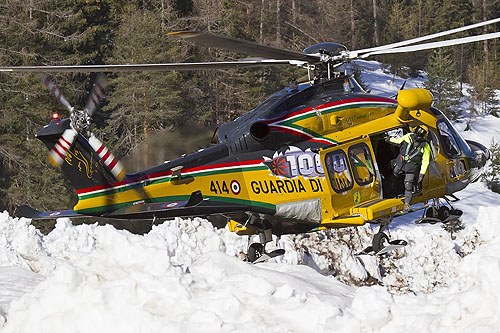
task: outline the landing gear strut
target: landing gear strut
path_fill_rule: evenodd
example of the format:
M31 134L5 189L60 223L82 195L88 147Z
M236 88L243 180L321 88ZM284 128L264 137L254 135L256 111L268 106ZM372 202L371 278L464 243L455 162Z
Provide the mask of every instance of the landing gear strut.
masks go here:
M277 249L273 251L269 252L266 251L265 246L268 243L272 241L272 230L267 220L259 221L253 215L249 219L250 223L260 222L264 228L259 230L259 243L252 243L249 247L247 251L247 261L253 263L257 263L262 262L274 257L282 255L285 253L285 249Z
M404 240L394 240L390 241L388 236L384 232L392 220L392 217L388 217L380 220L380 226L379 230L373 237L372 241L372 245L364 249L360 254L374 254L379 255L387 253L389 251L403 247L408 243Z
M451 204L450 201L445 198L445 200L449 206L441 205L440 198L435 198L437 199L433 199L432 205L428 207L425 211L425 216L415 222L416 224L427 223L434 224L439 222L443 223L447 223L454 220L458 219L463 213L460 209L454 209Z

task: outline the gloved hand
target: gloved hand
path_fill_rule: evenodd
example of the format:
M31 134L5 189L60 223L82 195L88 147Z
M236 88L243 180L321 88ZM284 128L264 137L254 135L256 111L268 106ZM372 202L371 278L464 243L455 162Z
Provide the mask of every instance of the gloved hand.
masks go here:
M419 174L418 181L418 183L421 183L422 182L425 175L421 174Z
M384 140L385 142L389 142L390 144L390 140L392 138L388 135L384 135Z

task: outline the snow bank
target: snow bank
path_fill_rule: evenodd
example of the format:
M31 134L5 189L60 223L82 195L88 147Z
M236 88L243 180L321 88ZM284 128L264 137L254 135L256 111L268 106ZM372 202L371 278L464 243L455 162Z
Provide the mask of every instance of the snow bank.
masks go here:
M223 230L216 230L206 221L201 219L187 220L177 219L155 227L149 234L138 236L106 226L88 225L72 226L68 220L60 219L52 232L46 236L41 235L24 219L13 219L5 213L0 214L1 263L0 306L5 332L45 332L49 331L96 332L128 332L293 331L379 331L383 332L410 331L466 331L479 328L488 331L497 330L500 317L500 290L496 286L500 270L500 206L479 208L476 223L469 223L453 242L445 231L435 225L432 232L423 228L402 224L393 231L393 236L409 239L410 245L401 253L386 257L377 262L373 257L363 256L368 265L354 264L343 267L359 273L360 267L378 267L384 271L376 285L359 287L345 285L323 267L322 246L316 247L316 255L304 255L294 244L294 238L284 238L289 253L279 261L255 265L244 262L238 256L247 246L248 240ZM472 237L475 241L474 251L464 258L458 249ZM309 261L310 267L295 263Z
M110 226L85 225L73 226L66 219L59 220L54 230L47 236L41 235L23 219L13 219L3 212L0 218L1 228L11 237L6 243L9 253L4 264L36 267L46 275L45 280L38 274L35 280L38 284L31 293L27 287L24 295L3 309L8 321L4 328L5 332L28 332L64 331L81 332L95 331L102 332L215 331L225 330L252 331L258 326L270 331L281 331L284 327L296 331L306 331L313 322L316 327L327 327L327 322L343 315L343 310L349 306L353 289L330 277L324 276L309 267L280 264L251 265L235 257L240 248L246 248L247 241L226 231L217 231L206 221L199 219L174 221L157 226L147 235L140 236L117 230Z

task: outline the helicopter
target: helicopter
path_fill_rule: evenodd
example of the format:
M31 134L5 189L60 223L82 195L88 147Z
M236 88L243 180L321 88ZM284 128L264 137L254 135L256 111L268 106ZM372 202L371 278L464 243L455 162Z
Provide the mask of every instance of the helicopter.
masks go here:
M170 36L206 46L219 48L260 58L235 61L188 63L0 67L1 72L100 72L191 70L209 70L291 65L308 69L308 80L303 83L293 83L269 97L254 109L217 129L212 146L139 172L127 174L121 164L90 131L92 117L105 93L105 78L99 75L85 110L75 110L46 75L41 79L70 112L70 118L60 120L57 115L35 135L49 148L51 162L59 167L77 192L78 201L72 210L42 212L28 206L19 206L20 215L32 219L74 218L91 216L118 219L162 220L177 217L203 216L218 227L225 226L240 235L259 235L259 241L250 245L247 252L247 261L258 262L285 253L282 248L268 253L265 246L276 236L360 226L368 223L380 225L370 244L362 253L381 254L407 244L404 240L390 240L384 231L394 218L419 209L425 209L425 216L416 222L446 222L459 217L462 213L450 204L458 199L454 194L478 179L490 155L488 149L480 143L463 139L443 113L432 106L432 93L422 88L400 90L395 99L369 94L356 82L354 76L338 69L352 61L379 54L410 52L478 41L500 37L500 32L428 43L423 41L499 22L498 18L492 20L388 45L353 51L338 43L322 43L311 46L300 52L267 46L248 41L197 31L173 32ZM431 161L420 191L413 196L411 211L403 210L404 190L403 181L392 173L390 165L399 152L383 139L393 133L405 134L418 125L425 125L429 128L428 142L432 149Z

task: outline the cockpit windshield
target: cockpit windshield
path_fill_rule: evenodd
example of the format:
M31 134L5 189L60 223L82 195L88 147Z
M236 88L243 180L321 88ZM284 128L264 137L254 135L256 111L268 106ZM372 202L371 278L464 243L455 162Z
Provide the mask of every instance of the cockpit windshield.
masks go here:
M461 155L463 152L467 155L471 154L471 148L458 132L447 118L443 115L444 117L437 122L437 127L445 155L449 158L452 158ZM434 114L442 114L441 111L434 108L431 108Z

